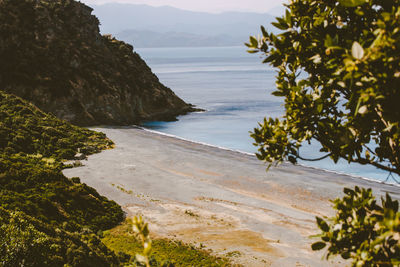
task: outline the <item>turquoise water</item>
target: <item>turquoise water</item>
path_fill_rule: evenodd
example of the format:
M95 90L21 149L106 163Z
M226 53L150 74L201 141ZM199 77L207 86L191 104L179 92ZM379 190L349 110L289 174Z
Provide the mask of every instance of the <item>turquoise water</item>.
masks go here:
M147 128L191 140L231 149L254 153L256 149L249 134L265 116L277 117L283 114L282 98L272 96L271 92L275 90L275 70L261 63L260 55L248 54L245 47L208 47L204 48L145 48L136 50L148 64L159 78L162 83L169 87L179 96L186 101L206 110L202 113L194 113L180 117L177 122L152 122L142 125ZM334 164L330 159L317 162L304 162L305 165L381 180L385 180L389 174L370 166L363 166L356 164L349 164L344 161ZM310 158L319 156L319 148L316 143L303 148L303 157Z

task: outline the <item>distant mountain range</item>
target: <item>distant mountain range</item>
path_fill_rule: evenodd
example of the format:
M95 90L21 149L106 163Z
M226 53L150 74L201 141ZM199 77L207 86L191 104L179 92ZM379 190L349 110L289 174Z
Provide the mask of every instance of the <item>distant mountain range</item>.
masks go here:
M155 7L144 5L125 4L115 3L109 3L102 5L92 5L95 14L101 22L101 32L104 34L111 34L116 37L131 44L135 47L177 47L200 46L220 46L241 45L248 40L249 35L257 35L260 31L260 25L265 25L268 30L270 23L274 20L274 16L268 14L237 12L228 12L219 14L215 14L183 10L167 6L159 7Z
M193 47L216 46L222 46L241 45L245 40L238 36L233 36L224 34L211 36L182 32L158 32L143 30L126 30L116 34L115 35L118 39L123 40L129 43L134 44L135 47Z

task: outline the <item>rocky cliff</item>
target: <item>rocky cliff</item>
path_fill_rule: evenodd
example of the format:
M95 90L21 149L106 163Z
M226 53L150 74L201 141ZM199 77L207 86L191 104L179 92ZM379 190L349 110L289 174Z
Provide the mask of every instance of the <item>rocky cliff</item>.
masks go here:
M131 124L146 120L172 120L178 115L193 111L193 106L187 104L161 83L138 54L133 51L133 47L110 36L102 36L99 32L99 20L91 14L92 9L82 3L71 0L0 0L0 89L17 95L32 102L45 111L50 112L77 125L118 124Z

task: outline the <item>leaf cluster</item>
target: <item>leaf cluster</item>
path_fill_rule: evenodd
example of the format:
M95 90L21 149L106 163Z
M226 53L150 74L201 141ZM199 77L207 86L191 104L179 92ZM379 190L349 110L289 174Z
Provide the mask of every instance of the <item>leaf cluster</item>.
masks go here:
M300 149L303 144L316 139L322 146L321 151L337 162L339 158L363 164L370 164L384 170L400 174L400 110L398 106L400 99L400 16L400 2L396 0L293 0L287 6L286 14L272 24L281 31L277 34L269 33L262 26L262 38L251 37L248 46L251 52L263 52L267 58L263 61L278 69L277 89L273 94L284 98L286 111L282 119L266 119L251 133L259 149L258 157L269 162L280 162L288 160L294 163L301 158Z
M382 205L379 205L372 194L371 189L361 189L356 186L354 190L346 188L344 190L345 196L341 199L334 200L334 207L337 212L335 217L331 218L327 221L321 218L317 218L317 224L322 232L319 236L322 241L317 242L312 245L313 250L321 250L328 244L328 249L327 258L334 255L340 255L345 259L352 258L352 266L400 266L400 218L399 205L398 201L393 201L387 193L385 200L382 196Z

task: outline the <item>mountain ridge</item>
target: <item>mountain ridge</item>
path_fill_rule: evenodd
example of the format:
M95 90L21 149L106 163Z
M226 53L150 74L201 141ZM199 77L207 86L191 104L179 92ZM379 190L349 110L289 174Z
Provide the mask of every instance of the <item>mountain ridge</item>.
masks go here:
M156 7L145 5L126 4L114 3L108 3L101 5L91 5L94 10L94 14L102 21L101 32L111 34L122 40L131 44L135 47L157 47L218 46L236 46L243 45L248 39L249 35L253 35L259 33L260 29L260 25L269 25L275 18L267 13L235 12L225 12L217 14L204 12L189 11L168 6ZM148 38L150 32L157 32L160 36L158 45L154 45L154 38ZM171 38L167 33L180 33L173 43ZM126 35L130 31L136 32L134 34ZM178 38L182 36L186 37L182 40ZM186 38L191 34L193 38ZM137 34L141 32L145 34Z
M17 1L5 0L0 2L0 35L4 38L0 39L0 57L4 60L0 67L0 89L17 95L33 103L43 110L78 125L125 125L138 123L145 120L174 120L177 116L195 110L192 106L176 96L172 90L163 85L137 53L133 51L133 47L110 36L101 35L99 31L99 20L92 13L92 8L72 0L23 0Z

